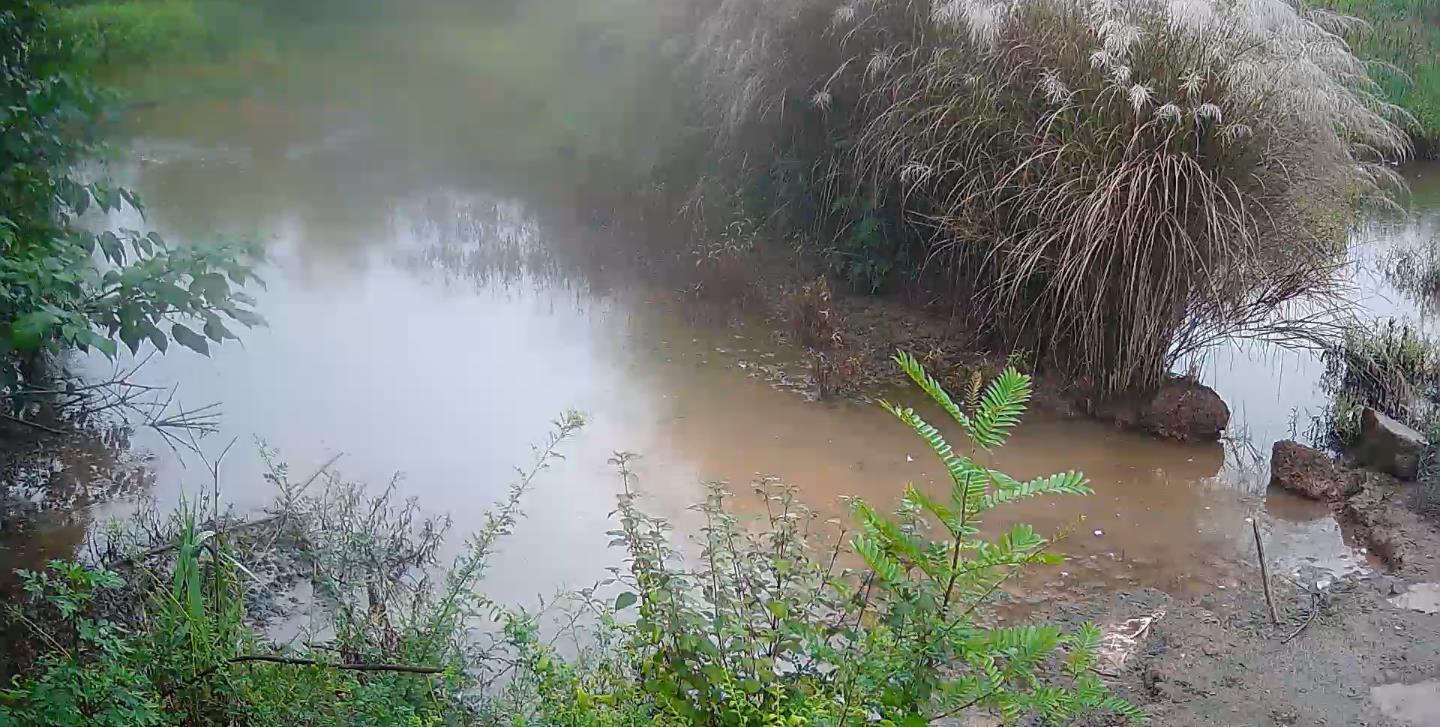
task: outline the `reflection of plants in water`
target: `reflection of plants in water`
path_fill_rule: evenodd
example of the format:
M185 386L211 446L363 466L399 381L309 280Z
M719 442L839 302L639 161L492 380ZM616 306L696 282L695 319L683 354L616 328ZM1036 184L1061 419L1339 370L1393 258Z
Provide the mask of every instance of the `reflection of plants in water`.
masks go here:
M1417 305L1433 309L1440 308L1440 231L1423 244L1397 246L1384 258L1382 272L1391 283Z
M400 218L401 237L411 244L403 244L395 259L400 266L413 272L438 274L448 281L463 280L480 287L499 286L506 289L528 282L538 287L572 287L578 276L563 264L535 216L517 202L450 194L431 194L410 205L402 205L395 215Z

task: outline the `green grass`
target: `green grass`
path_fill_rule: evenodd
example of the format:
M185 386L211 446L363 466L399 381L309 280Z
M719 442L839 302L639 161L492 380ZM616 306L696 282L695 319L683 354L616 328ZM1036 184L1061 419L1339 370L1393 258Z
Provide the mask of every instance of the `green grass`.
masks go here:
M238 0L101 0L60 5L53 12L53 24L58 33L76 39L77 53L92 63L98 76L143 98L182 88L214 86L213 76L256 75L256 71L272 62L274 45L261 12L254 4ZM234 81L222 84L227 88L236 88Z
M1411 131L1417 138L1417 152L1431 156L1440 151L1440 0L1325 0L1322 4L1342 13L1365 21L1369 27L1355 29L1346 34L1359 56L1377 61L1371 75L1382 86L1386 100L1403 108L1416 118L1416 128Z

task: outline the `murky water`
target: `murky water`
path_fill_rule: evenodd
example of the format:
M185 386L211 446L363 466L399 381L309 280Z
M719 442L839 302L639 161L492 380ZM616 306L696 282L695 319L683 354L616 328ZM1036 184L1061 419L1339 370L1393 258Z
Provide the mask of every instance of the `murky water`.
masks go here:
M455 136L432 137L380 124L346 101L296 102L251 100L165 104L137 118L110 173L142 194L152 211L146 223L177 242L222 234L258 236L272 257L259 307L270 324L204 358L184 351L153 360L140 374L148 382L178 385L183 406L223 403L222 431L201 443L212 455L237 442L223 463L222 497L240 507L261 507L271 498L254 442L272 445L302 473L343 452L338 467L350 478L382 485L402 471L401 491L430 511L451 513L461 531L477 523L558 413L572 407L588 413L591 423L529 500L529 517L504 549L490 582L499 595L516 599L596 581L619 556L605 546L618 478L605 461L617 450L638 451L640 484L653 510L684 524L706 481L727 480L743 495L754 476L774 475L794 484L816 509L839 514L842 494L892 504L907 482L934 486L943 474L917 439L877 406L845 402L816 403L771 385L759 371L797 358L758 320L723 326L695 313L665 286L555 259L584 253L591 232L460 150ZM1017 519L1069 534L1061 547L1072 559L1027 583L1030 594L1076 593L1139 585L1198 593L1245 579L1253 554L1246 517L1260 513L1283 571L1309 564L1337 572L1367 567L1323 507L1265 490L1265 467L1216 445L1179 445L1085 421L1053 421L1037 415L1028 419L994 462L1020 478L1079 468L1093 479L1094 497L1024 503L996 512L992 526ZM1271 441L1288 435L1291 409L1316 405L1320 365L1309 355L1235 352L1213 357L1206 371L1266 458ZM205 468L142 432L135 446L150 453L151 494L163 504L211 486ZM1411 180L1429 214L1361 231L1360 251L1378 250L1434 227L1440 184L1433 167ZM1386 291L1371 280L1372 252L1359 253L1356 276L1369 290ZM80 538L73 524L55 535L64 545L37 551L64 550ZM134 227L141 222L128 212L100 223ZM99 509L95 519L124 511L124 504ZM1403 313L1415 306L1383 297Z

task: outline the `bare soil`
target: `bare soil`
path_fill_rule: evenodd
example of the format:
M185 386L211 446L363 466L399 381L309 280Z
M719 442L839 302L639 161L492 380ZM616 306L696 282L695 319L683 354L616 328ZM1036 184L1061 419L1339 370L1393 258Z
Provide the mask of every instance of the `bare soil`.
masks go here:
M1279 577L1272 582L1280 623L1272 624L1257 568L1248 584L1183 602L1154 590L1124 593L1104 601L1058 606L1054 617L1062 621L1090 620L1104 625L1163 611L1136 652L1114 680L1115 689L1151 714L1152 723L1169 727L1283 727L1315 725L1434 727L1440 723L1440 692L1424 689L1400 710L1371 691L1387 685L1417 685L1440 678L1440 614L1420 612L1392 602L1401 593L1440 578L1440 529L1408 508L1412 485L1370 473L1363 492L1339 505L1338 514L1378 558L1375 572L1331 583L1323 577L1302 585Z

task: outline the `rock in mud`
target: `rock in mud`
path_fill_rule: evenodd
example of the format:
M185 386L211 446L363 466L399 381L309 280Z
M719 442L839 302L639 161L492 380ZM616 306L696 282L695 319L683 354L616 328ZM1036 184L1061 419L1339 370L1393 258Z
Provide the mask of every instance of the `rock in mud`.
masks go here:
M1281 440L1273 444L1271 462L1271 484L1315 500L1327 501L1343 497L1348 489L1347 482L1349 478L1339 471L1330 457L1324 452L1298 443L1292 440Z
M1404 480L1414 480L1417 475L1419 463L1427 444L1424 434L1371 408L1366 408L1362 413L1360 438L1357 454L1360 463L1387 473Z
M1214 441L1218 439L1228 426L1231 414L1227 405L1213 389L1190 378L1174 378L1167 382L1143 409L1138 423L1141 428L1167 438L1182 440Z

